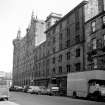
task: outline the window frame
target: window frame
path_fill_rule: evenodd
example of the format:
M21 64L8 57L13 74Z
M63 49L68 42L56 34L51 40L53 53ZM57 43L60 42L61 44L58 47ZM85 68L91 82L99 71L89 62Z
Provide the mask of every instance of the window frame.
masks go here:
M75 71L81 71L81 63L76 63L75 66Z
M93 50L97 49L97 42L96 38L94 38L90 41L92 41L92 48ZM95 43L94 41L95 39Z
M81 49L79 48L77 48L76 51L76 57L80 57L81 53Z
M91 29L92 33L96 31L96 21L95 20L91 22Z

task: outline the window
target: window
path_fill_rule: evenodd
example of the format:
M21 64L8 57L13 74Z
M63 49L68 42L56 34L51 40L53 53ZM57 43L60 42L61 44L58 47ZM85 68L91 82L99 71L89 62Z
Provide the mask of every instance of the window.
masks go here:
M46 74L47 75L49 75L49 69L47 69Z
M50 41L48 41L47 44L48 48L50 45Z
M66 43L66 47L69 48L70 46L70 40L67 40Z
M75 38L75 42L78 43L80 42L80 35L76 35Z
M38 75L39 77L41 73L39 72L41 71L38 71Z
M62 55L59 55L59 60L57 61L62 62Z
M105 16L103 16L102 19L103 24L103 28L105 28Z
M76 71L80 71L81 67L80 63L76 63L75 66Z
M67 71L67 73L70 73L70 65L66 65Z
M63 48L63 46L61 42L59 45L59 50L62 50Z
M77 22L76 23L75 29L78 30L79 30L80 27L78 26L80 25L79 21Z
M70 52L67 52L67 60L70 60Z
M53 44L55 44L55 41L56 43L55 37L53 37Z
M79 24L80 26L79 19L79 10L76 10L75 13L75 30L79 30Z
M95 32L96 30L96 22L94 20L91 24L92 32Z
M53 68L53 73L55 73L55 68Z
M40 69L41 65L40 67L41 64L39 62L39 71Z
M47 24L47 28L49 28L51 24L50 20Z
M59 40L62 41L62 33L60 33L59 36Z
M96 38L92 39L92 48L95 49L96 49L96 39L94 39Z
M54 47L52 50L54 54L56 50L56 49Z
M62 66L59 66L59 73L62 73Z
M70 28L68 28L66 29L67 39L70 39Z
M103 35L103 38L105 42L105 35Z
M51 54L50 53L49 49L48 51L47 49L47 55Z
M55 57L52 58L52 63L55 64Z
M79 48L77 49L76 50L76 57L80 57L80 48Z
M93 59L94 65L94 69L98 68L97 67L97 59Z
M54 28L53 27L53 32L52 33L54 34L56 29Z
M62 42L62 37L63 39L62 34L61 32L59 35L59 49L62 50L63 49Z
M69 17L67 20L67 24L68 26L70 22L69 21Z
M62 23L60 23L60 31L62 28Z
M67 27L66 32L67 38L66 43L66 47L69 48L70 46L70 28Z

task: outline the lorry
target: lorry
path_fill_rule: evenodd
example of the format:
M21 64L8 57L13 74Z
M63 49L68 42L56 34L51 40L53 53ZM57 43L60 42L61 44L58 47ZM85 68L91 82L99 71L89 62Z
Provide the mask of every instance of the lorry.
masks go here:
M67 74L67 96L79 97L90 98L105 98L105 71L103 70L91 70L93 71L89 71L75 72Z

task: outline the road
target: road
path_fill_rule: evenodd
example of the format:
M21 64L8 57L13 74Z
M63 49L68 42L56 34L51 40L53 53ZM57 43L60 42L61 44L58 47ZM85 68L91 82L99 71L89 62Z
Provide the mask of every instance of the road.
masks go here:
M26 93L16 92L12 92L10 93L10 97L9 101L12 102L13 102L19 105L80 105L78 104L83 105L105 105L105 102L98 102L85 100L79 99L74 99L66 97L51 96L42 95L38 95ZM2 104L5 105L11 105L9 104Z

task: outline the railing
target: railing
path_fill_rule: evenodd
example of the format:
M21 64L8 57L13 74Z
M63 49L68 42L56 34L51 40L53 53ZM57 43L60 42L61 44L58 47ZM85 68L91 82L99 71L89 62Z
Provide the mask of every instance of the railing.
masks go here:
M97 49L102 49L102 40L101 39L96 41L98 42L96 43L97 45Z
M97 50L96 52L97 49L93 49L93 47L92 46L88 46L88 50L87 54L90 55L96 55L97 54Z

